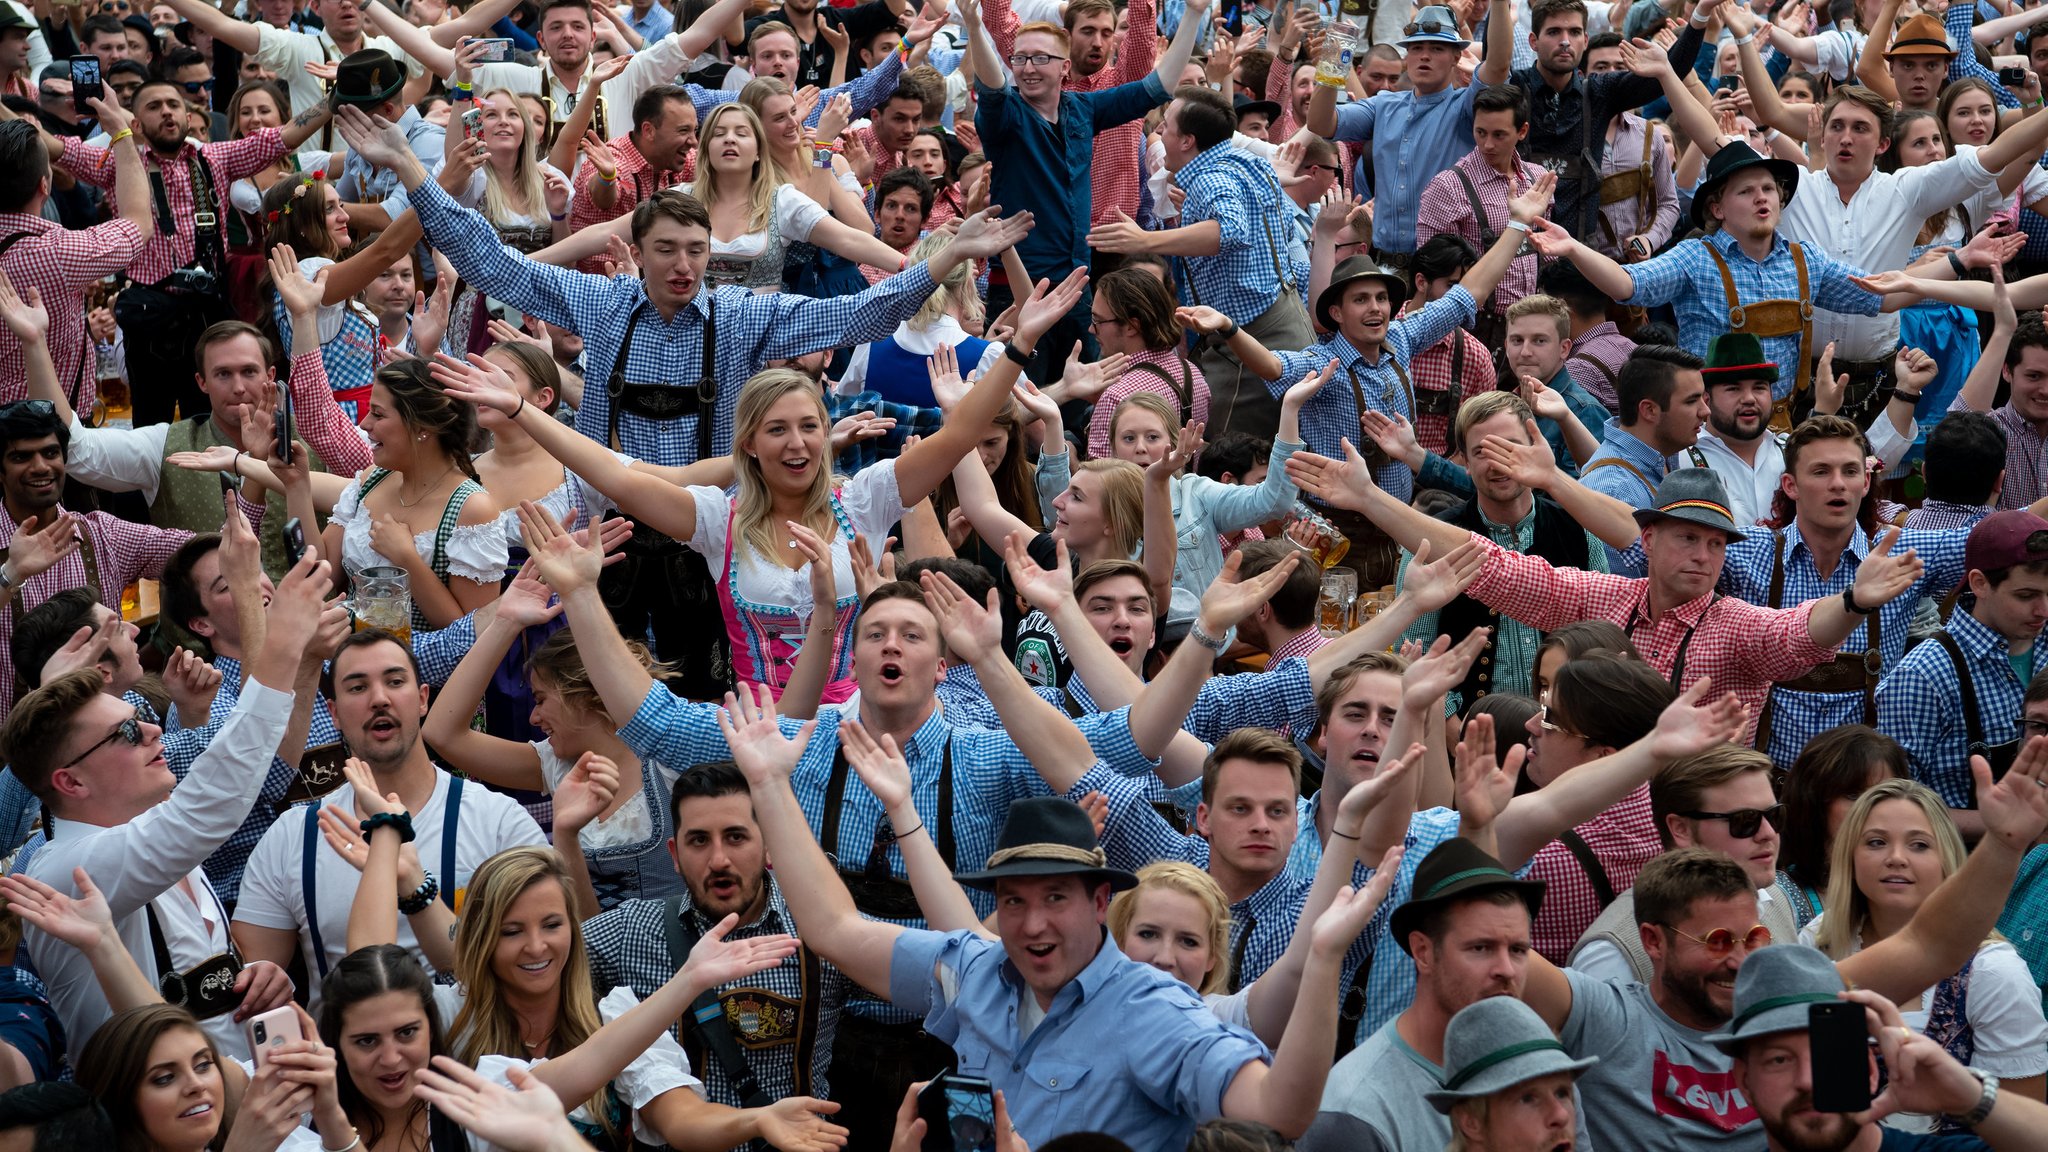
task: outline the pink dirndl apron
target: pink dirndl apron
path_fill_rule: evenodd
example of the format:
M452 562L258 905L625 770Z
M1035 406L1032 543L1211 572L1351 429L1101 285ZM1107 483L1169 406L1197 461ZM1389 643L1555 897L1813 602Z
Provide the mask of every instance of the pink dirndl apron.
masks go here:
M717 582L721 595L720 602L731 647L734 674L738 680L765 686L779 700L807 634L810 619L789 606L754 603L738 593L736 507L729 501L724 561ZM857 594L836 599L831 670L820 702L830 704L841 703L853 696L856 686L850 666L852 627L860 605ZM835 488L829 500L841 542L850 542L855 534Z

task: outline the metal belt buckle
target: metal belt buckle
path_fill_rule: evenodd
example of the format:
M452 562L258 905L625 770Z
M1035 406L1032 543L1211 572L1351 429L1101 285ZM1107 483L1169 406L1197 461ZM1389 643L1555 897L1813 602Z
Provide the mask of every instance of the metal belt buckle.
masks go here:
M202 229L213 229L217 223L216 213L201 211L194 214L194 222L196 227Z

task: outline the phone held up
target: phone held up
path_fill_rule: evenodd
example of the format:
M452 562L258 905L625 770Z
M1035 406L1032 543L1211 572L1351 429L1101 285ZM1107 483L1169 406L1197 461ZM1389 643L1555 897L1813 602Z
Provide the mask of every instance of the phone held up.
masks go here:
M1813 1109L1820 1112L1851 1113L1867 1110L1872 1104L1869 1036L1864 1007L1852 1002L1825 1002L1810 1005L1808 1026Z
M918 1112L927 1125L920 1152L995 1152L996 1142L993 1085L986 1079L961 1076L948 1072L935 1077L918 1094Z
M255 1064L260 1067L266 1063L270 1050L285 1043L306 1039L294 1005L288 1004L253 1017L244 1022L243 1026Z
M89 102L94 99L104 99L105 94L99 59L95 56L72 56L69 61L73 109L80 114L89 116L93 113Z

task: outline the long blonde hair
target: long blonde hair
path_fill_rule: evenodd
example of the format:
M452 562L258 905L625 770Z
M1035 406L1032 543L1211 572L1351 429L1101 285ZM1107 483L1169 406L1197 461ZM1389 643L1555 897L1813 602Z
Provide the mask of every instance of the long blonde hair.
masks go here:
M1120 948L1124 945L1136 914L1137 901L1146 892L1163 890L1181 893L1195 900L1207 914L1210 966L1196 991L1205 995L1227 991L1230 918L1228 901L1219 885L1208 873L1182 861L1158 861L1139 869L1137 886L1115 897L1108 910L1107 927Z
M831 423L816 383L803 373L788 369L768 369L756 374L742 387L736 404L732 445L737 479L737 501L734 516L735 535L756 547L763 557L776 557L784 535L777 528L773 511L773 496L766 482L760 461L742 448L759 429L774 405L789 394L804 394L812 400L825 435L825 458L815 470L799 520L814 529L830 520L830 495L837 478L831 472L829 431Z
M1135 555L1143 544L1144 470L1130 461L1104 458L1084 461L1073 467L1074 474L1091 473L1098 477L1101 487L1100 500L1105 521L1110 530L1114 552L1111 558L1122 559Z
M553 882L562 888L570 934L569 952L563 961L552 1052L563 1053L583 1043L601 1027L581 922L577 915L575 887L560 857L549 847L529 846L510 849L492 856L476 869L464 892L455 935L456 971L465 998L448 1030L457 1060L474 1067L485 1054L528 1058L517 1019L502 995L492 964L502 925L514 903L534 885ZM612 1129L608 1086L592 1097L587 1110L610 1135Z
M795 97L789 86L778 77L760 76L749 81L740 91L737 101L754 112L763 123L763 135L760 142L762 154L778 183L796 183L795 174L788 171L776 160L765 139L765 109L768 101L777 96L788 96L794 104ZM807 168L813 161L813 151L808 133L800 133L797 149L797 164Z
M708 152L714 132L722 120L736 116L743 118L751 130L757 149L747 195L748 231L758 231L774 226L776 191L783 181L768 155L763 123L751 107L736 102L718 105L705 120L699 131L697 176L690 190L709 212L714 212L719 201L717 183Z
M1891 778L1879 782L1861 793L1844 819L1833 841L1824 915L1815 934L1815 945L1835 959L1845 959L1856 951L1858 939L1869 920L1870 904L1855 880L1855 854L1876 805L1893 800L1913 801L1921 810L1933 834L1942 863L1943 878L1951 876L1962 867L1968 852L1943 800L1928 787L1908 779ZM2002 939L1994 930L1986 942Z
M539 144L518 93L508 88L496 88L481 94L480 101L491 101L503 96L507 100L520 126L521 136L513 174L510 178L500 176L494 165L485 164L484 208L486 217L500 224L519 216L533 216L547 211L546 185L541 173ZM513 195L525 197L526 209L522 212L511 205Z
M974 324L984 318L982 302L971 281L973 261L961 261L952 268L918 310L906 323L913 330L923 331L935 323L957 303L964 324ZM909 264L926 263L940 252L952 239L941 232L922 237L908 253Z

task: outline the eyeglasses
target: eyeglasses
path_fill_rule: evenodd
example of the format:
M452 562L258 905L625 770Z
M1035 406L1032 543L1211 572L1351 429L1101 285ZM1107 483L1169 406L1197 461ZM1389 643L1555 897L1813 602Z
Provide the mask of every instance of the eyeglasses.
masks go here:
M1068 57L1046 53L1024 54L1019 53L1007 56L1007 63L1014 68L1029 64L1035 67L1044 67L1055 61L1064 61Z
M1455 23L1446 23L1434 18L1428 18L1409 23L1404 28L1404 36L1414 36L1418 34L1433 35L1445 32L1459 32Z
M2048 736L2048 721L2024 719L2018 724L2024 736L2029 738L2043 736Z
M1333 177L1341 175L1341 169L1335 165L1321 164L1308 164L1303 166L1306 171L1315 171L1320 170L1329 172Z
M1747 808L1726 812L1692 811L1675 813L1683 818L1699 820L1724 820L1728 822L1730 835L1736 839L1747 839L1756 836L1764 822L1768 821L1775 830L1781 825L1785 809L1782 803L1763 809Z
M1109 324L1123 322L1123 318L1113 316L1107 317L1100 317L1090 314L1090 327L1098 327Z
M1662 925L1675 934L1700 945L1712 956L1725 957L1733 951L1738 939L1732 932L1724 928L1714 929L1703 938L1690 935L1667 923ZM1738 940L1746 952L1753 952L1770 945L1773 938L1769 928L1761 924L1755 924Z
M214 80L210 78L205 80L178 82L187 94L197 94L203 91L211 91L214 86Z
M1553 723L1548 720L1548 705L1544 704L1539 710L1537 717L1539 725L1544 732L1551 734L1556 734L1582 740L1587 739L1584 735L1559 725Z
M72 767L103 747L117 739L121 740L131 747L139 747L143 740L141 712L137 710L117 725L114 730L73 759L62 766L60 770Z
M103 0L99 10L103 13L116 11L125 12L131 11L131 5L125 0Z

